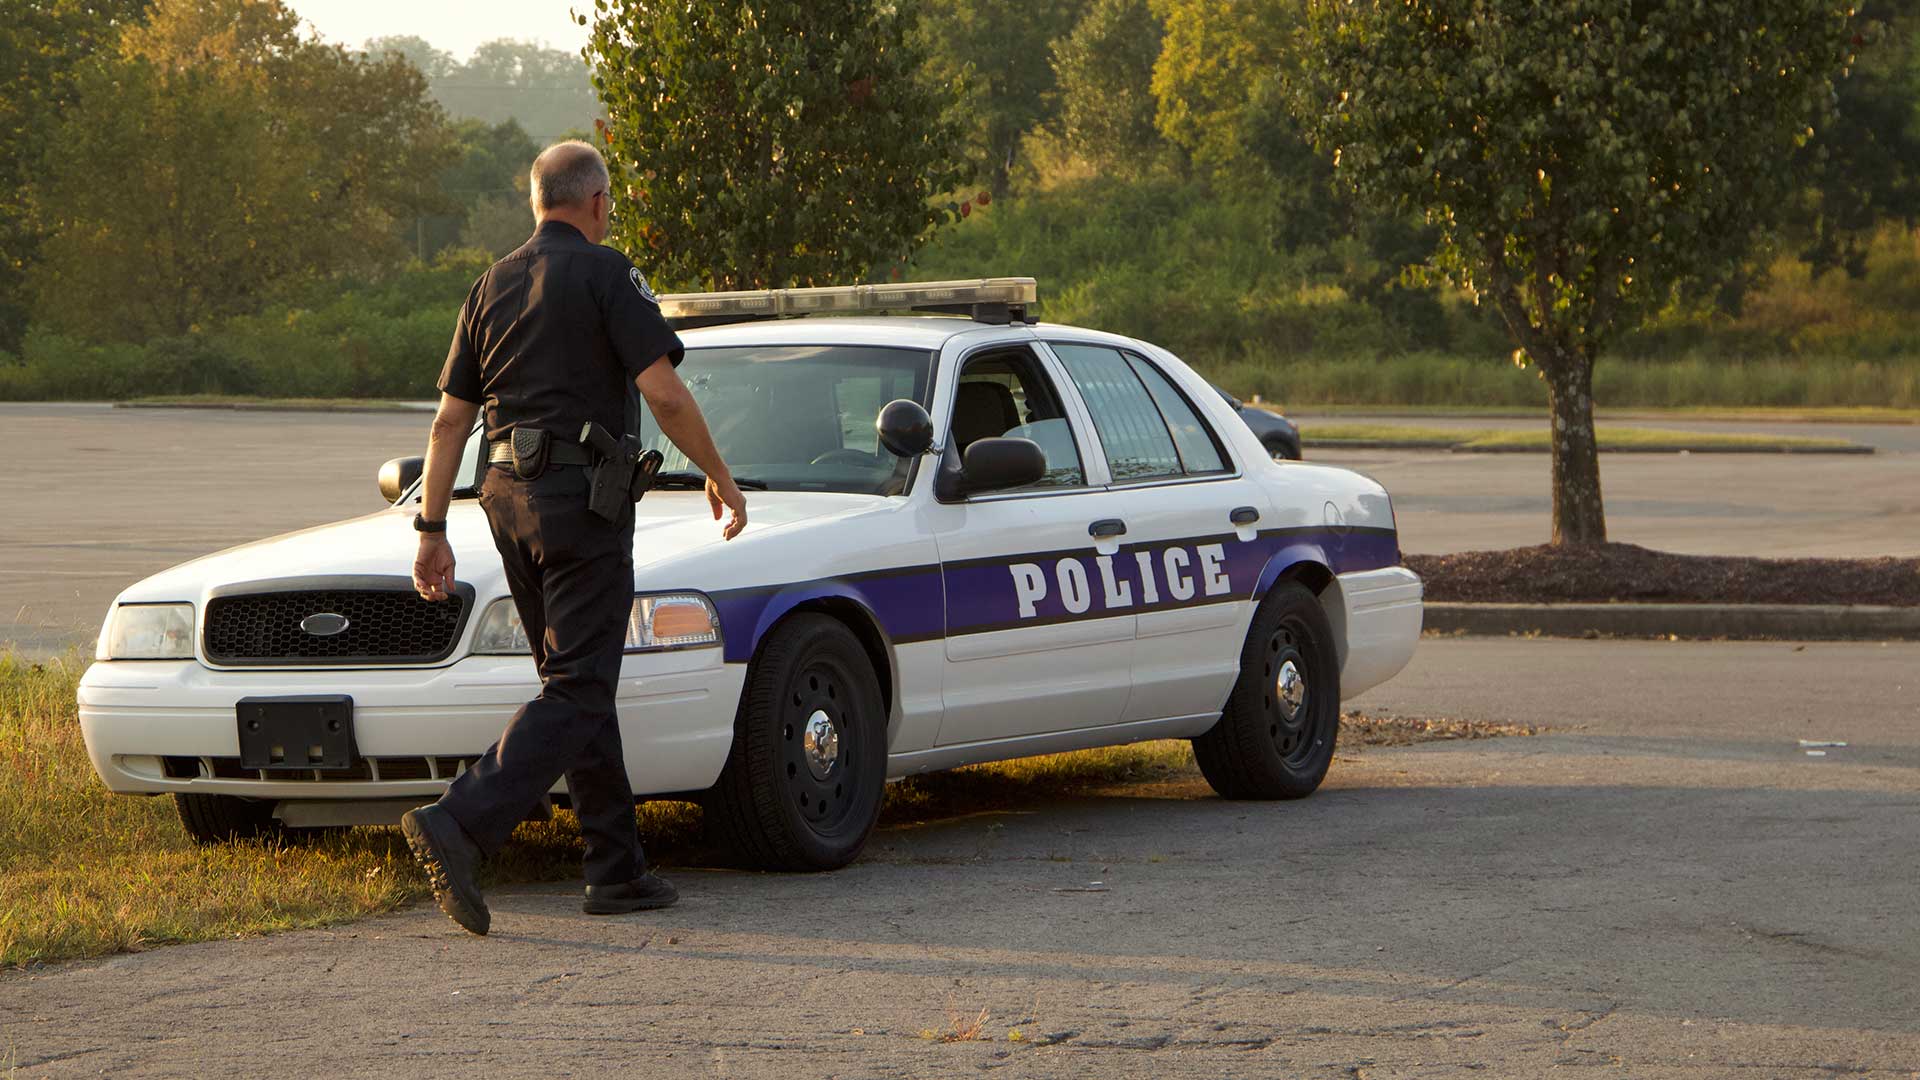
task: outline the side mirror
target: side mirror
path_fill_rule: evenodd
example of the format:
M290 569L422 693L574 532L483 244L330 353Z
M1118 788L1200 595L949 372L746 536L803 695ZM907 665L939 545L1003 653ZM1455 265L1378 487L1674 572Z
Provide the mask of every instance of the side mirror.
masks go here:
M424 457L415 456L391 459L383 464L378 471L378 486L381 494L389 504L395 502L403 492L417 481L423 472Z
M896 456L910 458L925 452L931 447L933 439L933 427L931 418L925 409L916 402L906 399L897 399L883 406L877 417L875 426L881 446Z
M981 438L969 445L959 469L952 469L953 454L948 450L947 463L936 478L936 496L944 501L957 501L969 495L1021 487L1036 483L1044 477L1047 467L1045 452L1033 440L1019 437Z

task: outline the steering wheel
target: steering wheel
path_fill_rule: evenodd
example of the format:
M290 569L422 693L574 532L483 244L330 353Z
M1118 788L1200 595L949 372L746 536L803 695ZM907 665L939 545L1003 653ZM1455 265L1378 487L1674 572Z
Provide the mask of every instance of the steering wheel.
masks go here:
M818 465L844 465L868 468L880 466L880 460L877 454L855 449L842 448L826 452L813 459L809 464Z

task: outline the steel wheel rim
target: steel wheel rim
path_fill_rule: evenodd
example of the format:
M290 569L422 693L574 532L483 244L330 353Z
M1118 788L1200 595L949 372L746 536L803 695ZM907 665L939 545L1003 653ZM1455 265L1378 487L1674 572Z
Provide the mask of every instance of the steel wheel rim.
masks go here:
M1283 763L1290 768L1299 768L1311 761L1325 744L1328 734L1318 691L1318 660L1320 644L1303 619L1289 616L1282 621L1268 641L1263 654L1263 697L1269 737ZM1294 681L1289 685L1287 675L1290 670Z
M861 734L852 673L828 657L820 657L803 667L782 702L782 750L780 767L782 792L790 808L816 835L831 836L849 821L858 790L857 763Z

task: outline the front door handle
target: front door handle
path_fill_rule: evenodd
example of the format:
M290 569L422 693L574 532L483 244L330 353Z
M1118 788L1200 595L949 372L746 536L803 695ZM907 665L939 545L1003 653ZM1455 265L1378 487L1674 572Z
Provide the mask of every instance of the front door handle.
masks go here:
M1091 523L1089 527L1089 535L1096 539L1107 539L1125 535L1127 530L1125 522L1120 519L1103 519Z
M1232 510L1229 515L1231 523L1236 526L1250 525L1259 520L1260 513L1257 508L1250 506L1242 506Z

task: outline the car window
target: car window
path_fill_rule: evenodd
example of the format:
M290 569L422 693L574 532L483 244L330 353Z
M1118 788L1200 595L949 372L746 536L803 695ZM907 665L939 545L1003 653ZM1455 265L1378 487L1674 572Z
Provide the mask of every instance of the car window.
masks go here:
M1123 482L1182 475L1183 469L1178 449L1156 402L1126 357L1112 348L1058 343L1052 347L1066 367L1092 415L1114 481Z
M1020 437L1035 440L1047 457L1047 470L1040 481L1019 490L1085 486L1084 468L1059 396L1031 352L1021 349L969 357L961 368L949 430L956 449L962 453L975 440L992 437Z
M1128 362L1147 389L1171 432L1185 472L1192 475L1227 471L1225 458L1211 431L1188 400L1158 367L1136 355L1126 354Z
M874 426L879 411L888 401L904 398L927 405L933 358L930 351L866 346L773 346L689 348L680 371L705 417L723 459L737 476L762 482L774 490L813 490L892 495L903 493L912 463L880 448ZM692 470L691 462L664 436L650 411L643 408L639 433L645 445L664 454L663 471Z

